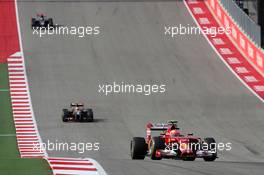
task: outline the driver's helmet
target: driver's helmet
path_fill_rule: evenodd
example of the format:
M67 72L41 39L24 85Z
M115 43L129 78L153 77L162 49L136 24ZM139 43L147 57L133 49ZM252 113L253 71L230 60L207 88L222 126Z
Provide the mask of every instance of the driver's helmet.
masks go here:
M174 129L170 131L170 137L175 137L179 136L179 132L175 129Z
M42 14L40 14L40 18L43 20L44 19L44 15Z
M172 124L170 128L172 130L176 130L177 126L176 124Z
M41 14L38 13L37 15L37 19L41 19Z
M81 111L79 107L75 107L75 113L77 116L81 115Z

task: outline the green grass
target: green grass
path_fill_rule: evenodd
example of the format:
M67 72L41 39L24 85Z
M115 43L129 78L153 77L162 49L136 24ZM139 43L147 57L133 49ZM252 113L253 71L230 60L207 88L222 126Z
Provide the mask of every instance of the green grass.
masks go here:
M20 158L15 135L15 129L12 114L10 97L8 89L9 89L8 83L8 79L7 64L0 64L0 174L11 175L47 175L52 173L48 164L45 160L41 159Z
M23 158L25 159L19 158L11 158L9 159L3 159L5 160L0 159L0 170L1 174L6 175L50 175L53 173L49 170L49 166L45 159L33 159Z

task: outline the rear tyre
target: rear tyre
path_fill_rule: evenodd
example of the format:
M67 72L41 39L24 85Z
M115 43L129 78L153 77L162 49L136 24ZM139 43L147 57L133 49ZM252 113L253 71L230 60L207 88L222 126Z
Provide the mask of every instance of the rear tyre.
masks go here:
M51 27L53 27L53 20L54 19L50 18L48 20L48 25Z
M94 118L93 120L93 110L91 109L87 109L87 121L89 122L93 122Z
M33 30L36 26L36 20L37 19L33 18L31 20L31 27Z
M144 159L147 152L147 145L144 138L138 137L133 137L133 138L130 144L130 148L131 158L134 159Z
M150 155L152 160L161 160L162 158L162 156L158 157L156 156L156 152L157 150L161 150L165 149L165 144L164 140L159 137L154 137L151 139L150 148Z
M69 113L68 109L63 109L62 118L63 123L64 122L68 122Z
M215 160L217 157L216 146L216 142L214 138L210 138L210 137L208 138L204 138L204 141L207 145L208 143L209 149L209 150L214 151L216 152L211 156L209 157L204 157L204 159L203 157L204 161L215 161Z

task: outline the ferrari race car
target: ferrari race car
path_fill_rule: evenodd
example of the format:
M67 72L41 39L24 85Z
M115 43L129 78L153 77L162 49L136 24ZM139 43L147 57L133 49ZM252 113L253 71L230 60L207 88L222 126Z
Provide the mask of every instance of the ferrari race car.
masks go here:
M144 159L147 155L153 160L161 160L162 158L166 158L179 159L187 161L193 161L197 158L202 158L206 161L214 161L217 157L216 143L214 138L210 138L212 137L202 139L198 137L194 137L193 134L183 135L181 134L177 125L177 121L169 121L166 123L159 123L155 124L149 123L146 126L147 134L147 138L139 137L134 137L131 142L130 147L131 159ZM158 131L161 133L157 136L151 136L152 131Z
M84 109L84 107L83 103L71 103L71 108L69 109L63 109L62 118L63 122L73 121L82 122L93 122L93 110L89 108L88 109Z
M40 28L42 27L47 28L48 26L52 27L54 26L53 23L53 19L51 18L47 18L45 15L41 14L37 14L36 18L32 18L31 21L31 25L32 29L35 28Z

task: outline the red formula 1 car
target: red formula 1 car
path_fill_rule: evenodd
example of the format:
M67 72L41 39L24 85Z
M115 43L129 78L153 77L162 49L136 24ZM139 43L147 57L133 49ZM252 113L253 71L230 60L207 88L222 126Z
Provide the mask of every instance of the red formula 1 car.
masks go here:
M181 134L177 125L177 121L168 121L167 123L157 124L148 123L146 126L147 134L147 138L139 137L134 137L131 142L130 149L132 159L144 159L147 155L153 160L160 160L163 158L168 158L179 159L189 161L193 161L197 158L202 158L206 161L214 161L217 157L216 143L214 138L206 138L202 139L198 137L194 137L193 134L183 135ZM160 134L157 136L153 136L151 135L153 131L160 131Z

